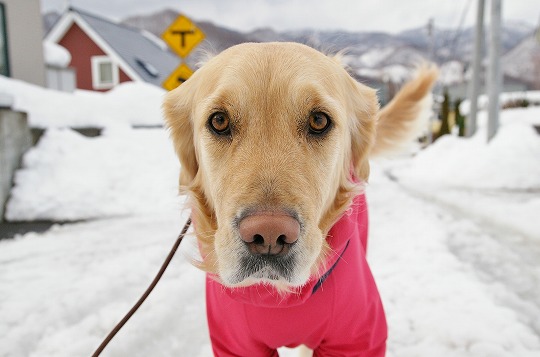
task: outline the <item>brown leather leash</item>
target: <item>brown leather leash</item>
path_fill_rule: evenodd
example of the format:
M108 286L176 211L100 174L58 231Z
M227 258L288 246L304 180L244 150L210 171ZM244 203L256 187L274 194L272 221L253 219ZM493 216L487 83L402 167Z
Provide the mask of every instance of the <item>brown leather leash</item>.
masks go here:
M123 318L106 337L101 344L92 355L92 357L98 357L105 348L114 337L119 331L138 309L146 299L158 283L173 257L181 243L191 223L191 218L188 218L181 232L172 248L167 257L163 263L159 271L152 282L144 293L130 310Z

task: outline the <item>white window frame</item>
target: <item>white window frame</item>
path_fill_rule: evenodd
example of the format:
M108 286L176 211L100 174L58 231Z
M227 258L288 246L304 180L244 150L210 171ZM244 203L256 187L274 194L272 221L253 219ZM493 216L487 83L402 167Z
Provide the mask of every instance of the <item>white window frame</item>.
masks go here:
M91 56L92 74L92 85L94 89L110 89L119 84L119 68L117 64L108 56ZM100 79L100 65L104 63L110 63L112 67L112 83L103 83Z

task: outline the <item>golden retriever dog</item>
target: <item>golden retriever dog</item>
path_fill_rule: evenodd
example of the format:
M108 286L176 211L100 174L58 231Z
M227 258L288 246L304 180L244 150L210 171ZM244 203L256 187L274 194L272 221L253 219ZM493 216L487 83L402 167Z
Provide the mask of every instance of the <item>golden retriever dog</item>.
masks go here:
M197 264L207 272L207 297L210 332L214 353L219 356L277 356L276 347L306 345L318 355L383 356L386 327L377 291L365 262L365 236L356 244L350 233L338 244L337 232L350 232L336 225L354 225L353 232L367 228L363 190L369 176L369 158L391 151L414 138L430 109L430 91L438 72L433 66L421 66L413 80L406 84L389 104L380 110L376 91L355 81L335 57L329 57L307 46L293 43L257 43L234 46L211 59L178 88L167 94L164 103L164 113L181 166L180 183L181 192L188 194L194 228L202 258ZM321 330L308 332L335 311L340 303L373 313L356 317L353 308L351 321L335 318L337 326L356 324L359 332L342 341L332 335L330 322L321 322ZM356 285L362 292L356 301L343 300L348 288ZM352 270L344 283L330 281L347 269ZM365 301L375 301L372 308L364 305ZM358 215L359 223L352 222L351 217ZM363 262L355 269L354 260ZM306 310L312 303L312 314ZM373 297L364 300L365 293Z

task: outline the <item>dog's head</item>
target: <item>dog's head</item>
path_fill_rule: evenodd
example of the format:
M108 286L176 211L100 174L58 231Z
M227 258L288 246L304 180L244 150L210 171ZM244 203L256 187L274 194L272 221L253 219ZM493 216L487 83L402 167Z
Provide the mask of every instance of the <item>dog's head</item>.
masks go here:
M244 44L233 47L212 58L187 81L167 95L164 105L165 114L182 168L180 186L190 194L196 233L203 256L203 268L216 274L226 286L239 286L262 282L291 287L303 285L317 270L327 251L325 236L329 229L347 208L362 182L366 180L369 173L367 156L373 141L378 102L375 91L353 80L338 61L304 45L287 43L268 43L264 44Z

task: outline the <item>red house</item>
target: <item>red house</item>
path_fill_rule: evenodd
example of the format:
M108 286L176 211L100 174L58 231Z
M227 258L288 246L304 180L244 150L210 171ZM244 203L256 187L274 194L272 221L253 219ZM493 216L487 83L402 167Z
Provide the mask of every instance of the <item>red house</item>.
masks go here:
M70 7L56 23L44 39L53 42L65 47L70 52L72 59L69 66L76 69L76 87L80 89L103 91L113 88L117 84L128 81L145 81L161 87L163 82L174 70L180 64L180 58L170 51L165 43L153 35L143 30L123 25Z

